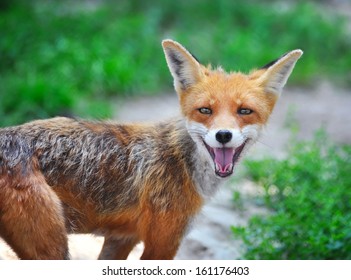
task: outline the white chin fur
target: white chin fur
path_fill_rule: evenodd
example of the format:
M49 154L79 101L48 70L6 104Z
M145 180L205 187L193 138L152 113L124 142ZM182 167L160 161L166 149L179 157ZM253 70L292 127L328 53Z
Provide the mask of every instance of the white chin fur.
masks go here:
M212 161L212 159L207 150L204 143L203 143L205 136L208 132L208 129L202 124L195 122L187 121L186 125L189 133L193 140L197 145L197 147L200 151L200 155L207 159L208 161Z

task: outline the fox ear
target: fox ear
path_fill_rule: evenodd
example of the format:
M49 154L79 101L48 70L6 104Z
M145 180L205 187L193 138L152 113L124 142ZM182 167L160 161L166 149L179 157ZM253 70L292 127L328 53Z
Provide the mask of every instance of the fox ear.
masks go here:
M201 65L194 56L181 45L175 41L167 39L162 41L162 44L168 66L174 80L174 85L177 92L183 91L200 81L202 72L201 71Z
M301 50L294 50L287 53L278 59L262 67L259 71L264 71L258 79L260 83L264 88L266 92L272 93L279 97L281 93L283 88L287 81L297 61L303 53Z

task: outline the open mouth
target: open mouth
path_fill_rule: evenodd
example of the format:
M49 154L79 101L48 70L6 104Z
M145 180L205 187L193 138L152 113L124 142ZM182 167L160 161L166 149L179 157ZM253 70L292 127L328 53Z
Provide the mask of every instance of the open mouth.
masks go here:
M240 155L244 148L247 141L246 140L243 144L236 148L213 148L209 146L204 142L204 143L212 158L214 162L216 174L221 177L226 177L232 174L233 172L234 166L238 160L240 156Z

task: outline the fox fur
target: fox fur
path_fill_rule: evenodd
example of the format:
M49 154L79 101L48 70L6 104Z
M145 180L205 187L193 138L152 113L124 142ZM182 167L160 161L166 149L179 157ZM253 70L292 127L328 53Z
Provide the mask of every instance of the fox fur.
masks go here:
M206 199L214 194L221 182L232 175L234 166L250 146L256 141L272 110L297 60L303 53L299 50L290 52L270 64L247 75L240 73L227 73L220 68L213 70L200 64L183 46L171 40L164 40L162 44L181 106L182 116L153 124L121 124L113 122L98 122L60 117L30 122L25 124L0 130L0 235L13 249L20 259L69 259L67 233L91 233L105 236L105 241L98 259L125 259L136 244L141 241L146 245L141 259L173 259L176 252L194 217L198 214Z

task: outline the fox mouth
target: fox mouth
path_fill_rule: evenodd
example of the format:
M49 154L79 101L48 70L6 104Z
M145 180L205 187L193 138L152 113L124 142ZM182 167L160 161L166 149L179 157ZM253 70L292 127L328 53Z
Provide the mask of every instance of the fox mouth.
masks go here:
M246 141L238 147L236 148L228 148L224 147L220 148L213 148L206 144L205 140L204 143L207 149L213 160L215 168L215 173L219 176L223 178L231 175L233 172L234 167L236 163L240 157L241 153L246 145L247 141Z

